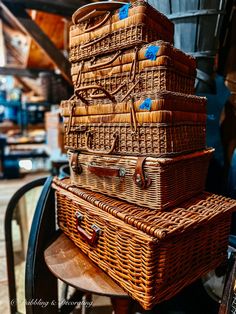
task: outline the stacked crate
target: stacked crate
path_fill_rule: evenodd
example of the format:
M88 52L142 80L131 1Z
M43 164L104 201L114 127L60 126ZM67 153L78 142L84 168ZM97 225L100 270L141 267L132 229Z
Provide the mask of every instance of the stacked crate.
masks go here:
M233 203L228 200L203 193L209 160L214 150L205 148L206 112L206 99L193 95L196 67L195 60L172 46L173 38L173 25L168 19L142 0L129 3L109 2L94 3L79 9L73 16L74 23L70 31L70 59L72 66L71 70L75 91L71 99L61 102L61 113L64 119L65 133L65 143L70 161L71 177L63 181L55 179L54 186L57 191L57 202L59 226L86 254L125 288L146 309L172 296L183 287L219 264L225 257L230 219ZM214 235L218 242L213 249L206 244L211 242L213 234L209 230L216 224L221 225L221 235ZM190 253L189 263L197 262L190 274L185 271L185 261L180 260L182 253L186 258ZM190 247L197 247L198 252L191 255ZM176 265L171 272L171 259ZM174 262L175 248L179 255ZM210 229L204 229L208 222ZM199 242L199 236L206 240ZM176 240L174 249L171 242ZM173 241L173 236L179 238ZM176 207L182 202L180 208Z

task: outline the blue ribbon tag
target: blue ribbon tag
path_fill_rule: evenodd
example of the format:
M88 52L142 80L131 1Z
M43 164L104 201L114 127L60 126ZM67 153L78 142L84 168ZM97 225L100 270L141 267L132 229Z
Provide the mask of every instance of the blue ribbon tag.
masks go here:
M145 99L144 101L139 107L140 110L146 110L150 111L152 106L152 100L149 98Z
M119 13L119 19L121 20L126 18L130 15L129 14L130 3L124 5L120 8Z
M159 46L149 46L146 51L145 53L145 57L148 59L152 61L155 61L157 57L157 54L160 48Z

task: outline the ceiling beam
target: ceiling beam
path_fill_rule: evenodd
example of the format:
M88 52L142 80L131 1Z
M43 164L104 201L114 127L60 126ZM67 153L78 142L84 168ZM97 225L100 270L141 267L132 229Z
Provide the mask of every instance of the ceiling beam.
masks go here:
M18 76L24 77L37 78L40 72L45 72L45 69L28 69L16 67L0 67L0 75ZM48 71L51 73L54 73L52 72Z
M13 4L9 2L2 2L2 6L4 10L8 11L15 19L20 28L23 28L27 33L42 49L47 55L56 67L60 70L63 77L71 84L70 63L66 57L62 53L42 30L32 19L21 4Z
M76 10L80 7L93 1L85 0L56 0L52 1L44 0L3 0L3 2L8 3L15 5L19 4L21 5L26 9L33 9L43 11L50 13L61 15L67 17L71 17L75 10Z

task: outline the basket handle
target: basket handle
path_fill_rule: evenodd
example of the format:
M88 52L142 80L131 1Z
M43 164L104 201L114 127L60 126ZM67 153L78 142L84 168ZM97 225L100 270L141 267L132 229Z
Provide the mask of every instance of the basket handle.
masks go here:
M139 48L135 47L134 52L134 58L132 62L130 73L130 74L129 78L132 83L135 80L136 72L137 60L138 62L137 58L138 60L138 49Z
M118 88L112 92L109 93L113 96L119 92L127 83L125 80L124 82L122 82ZM95 94L93 93L88 96L92 99L106 98L106 95L104 94Z
M94 224L90 226L93 230L93 231L92 235L90 235L80 226L81 222L83 219L83 215L79 212L77 211L75 215L76 217L76 228L79 234L90 246L94 246L97 244L99 237L99 236L101 233L101 229Z
M80 45L80 49L83 49L88 47L101 41L110 35L110 33L109 33L105 34L105 35L98 38L92 41L82 45Z
M133 174L133 179L135 184L142 189L146 189L149 188L152 182L151 178L149 178L145 175L144 170L144 165L146 158L147 157L138 157L136 166L134 176Z
M102 177L124 177L126 172L124 168L115 168L117 167L110 168L110 167L108 168L100 166L95 165L91 163L91 164L88 165L88 169L89 171L97 176Z
M68 135L71 131L72 121L74 113L74 109L76 105L75 103L72 103L70 110L70 115L69 119L68 126L66 133Z
M106 61L99 63L91 65L88 67L90 70L95 69L101 67L103 67L112 63L121 55L122 51L119 50L113 57Z
M131 93L135 87L139 84L140 80L138 79L136 83L133 84L133 85L127 92L123 97L121 100L122 103Z
M89 85L87 86L83 86L75 89L75 93L78 97L79 98L84 102L87 104L88 103L86 99L80 94L80 92L92 89L99 90L101 90L105 95L103 96L109 99L113 102L115 102L115 97L103 87L99 85Z
M131 128L134 133L137 133L137 120L135 111L134 102L133 98L131 99L130 108L130 116Z
M110 149L106 151L107 150L101 151L97 151L89 148L89 140L92 136L92 132L91 131L87 131L86 133L85 148L88 151L86 152L94 153L98 154L105 155L111 154L114 150L119 137L118 138L118 134L116 131L113 135L114 139Z
M112 12L108 11L102 20L97 24L88 28L87 29L88 25L87 23L85 26L84 31L85 33L93 31L100 27L108 21L111 15L111 13ZM97 11L96 9L95 11Z

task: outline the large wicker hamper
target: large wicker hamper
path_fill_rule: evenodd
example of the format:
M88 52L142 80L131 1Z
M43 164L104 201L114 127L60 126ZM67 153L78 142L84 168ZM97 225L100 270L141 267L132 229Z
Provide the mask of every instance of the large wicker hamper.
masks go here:
M171 298L187 285L216 267L226 259L228 236L230 228L231 213L236 207L235 201L219 196L208 193L203 193L176 208L163 212L152 211L148 209L139 207L104 196L93 192L80 189L73 186L68 179L61 181L55 178L53 186L56 190L57 212L59 226L86 255L107 273L146 309L152 308L155 304Z

